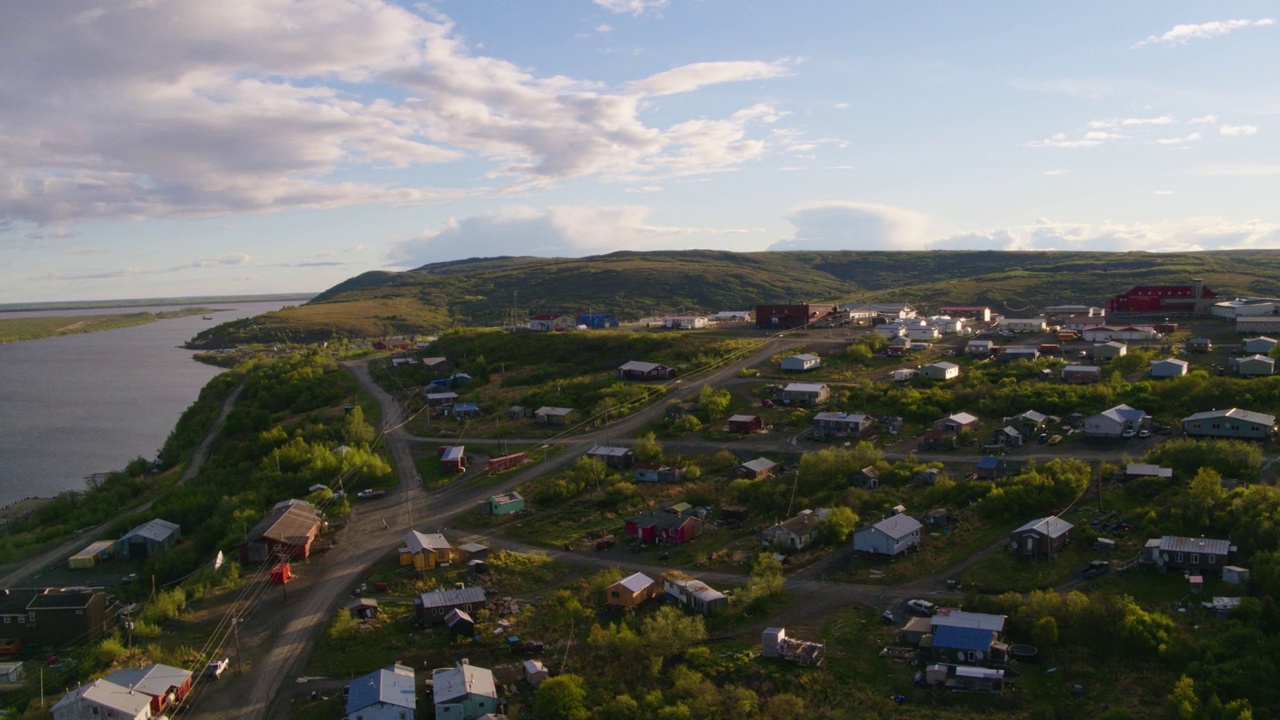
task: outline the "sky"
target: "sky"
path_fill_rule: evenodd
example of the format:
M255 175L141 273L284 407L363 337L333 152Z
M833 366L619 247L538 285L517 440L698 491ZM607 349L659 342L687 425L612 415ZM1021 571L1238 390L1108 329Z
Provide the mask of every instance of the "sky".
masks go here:
M577 257L623 250L1179 250L1280 247L1280 10L1271 2L851 2L844 0L449 0L398 2L381 0L43 0L0 7L0 303L319 291L365 271L408 269L439 261L509 255Z

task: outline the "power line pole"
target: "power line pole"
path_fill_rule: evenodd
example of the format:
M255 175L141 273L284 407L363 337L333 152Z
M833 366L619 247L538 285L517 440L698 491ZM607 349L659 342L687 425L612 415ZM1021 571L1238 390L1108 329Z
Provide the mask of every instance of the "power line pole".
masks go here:
M231 620L232 629L236 652L236 671L239 675L241 666L241 649L238 631L239 619L238 617L233 616Z

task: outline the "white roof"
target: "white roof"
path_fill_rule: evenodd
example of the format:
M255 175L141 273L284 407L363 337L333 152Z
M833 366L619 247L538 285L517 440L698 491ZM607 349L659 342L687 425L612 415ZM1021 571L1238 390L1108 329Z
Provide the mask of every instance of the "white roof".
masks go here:
M978 422L978 418L966 412L960 412L948 416L946 419L962 425L966 425Z
M756 419L759 416L741 414L737 414L731 416L727 421L731 423L738 422L750 422Z
M1214 410L1194 414L1183 419L1183 423L1217 419L1231 419L1263 425L1270 427L1276 424L1276 416L1235 408L1224 410Z
M569 408L548 406L544 406L539 408L535 411L535 415L566 415L575 411L571 408Z
M1004 675L1004 670L981 667L956 665L955 676L961 678L986 679L1003 679Z
M1121 423L1128 422L1137 422L1148 416L1144 411L1136 409L1126 404L1122 404L1109 409L1098 415L1109 418Z
M545 673L546 669L541 660L535 659L524 660L523 664L524 672L528 675L535 675L541 673Z
M799 354L791 356L787 359L795 359L805 361L816 361L821 359L818 355L809 353L804 354Z
M1185 369L1189 364L1187 361L1175 358L1167 358L1165 359L1155 360L1151 361L1151 366L1160 365L1166 365L1171 364Z
M422 593L420 597L421 604L424 608L449 607L471 603L485 603L485 596L483 588L475 586L461 588L440 590Z
M814 417L815 420L829 421L839 421L860 423L865 421L868 416L864 413L849 413L829 411L830 412L819 412Z
M491 698L497 697L493 674L491 670L471 665L464 662L453 668L434 669L432 675L434 701L436 705L444 704L471 694Z
M741 466L756 471L760 471L770 469L778 464L766 458L761 457L744 463Z
M934 363L926 367L933 367L945 370L958 369L959 367L958 365L948 362L943 361L941 362Z
M53 706L53 710L71 707L78 704L82 701L123 714L124 718L150 717L149 709L152 698L145 694L132 692L127 688L105 680L100 679L69 692Z
M634 593L639 592L653 585L655 581L643 573L638 572L623 579L614 584L621 585L629 591Z
M806 392L819 393L827 387L824 384L818 383L790 383L784 387L784 392Z
M1172 478L1172 468L1165 468L1152 464L1146 464L1132 463L1127 465L1126 470L1126 475L1139 476L1148 476Z
M632 452L628 447L606 446L596 445L586 454L596 456L619 457L624 457Z
M1094 374L1100 374L1101 368L1096 366L1084 365L1068 365L1063 368L1063 373L1074 372L1080 372Z
M404 535L404 547L400 550L415 554L419 553L425 550L435 550L448 549L452 547L446 538L441 533L423 533L411 530Z
M1055 516L1050 516L1031 521L1016 529L1013 533L1020 533L1033 530L1043 534L1051 538L1056 538L1070 531L1074 526L1070 523Z
M884 519L874 524L874 528L895 540L900 539L923 528L922 524L914 518L905 514L899 514Z
M968 612L954 608L942 608L930 619L932 627L946 626L972 628L1002 632L1007 618L1003 615L973 612Z
M164 540L179 529L179 525L162 519L156 518L136 527L120 539L132 537L141 537L159 542Z
M627 362L620 366L619 370L626 371L633 371L647 373L663 367L661 364L643 361L633 361Z

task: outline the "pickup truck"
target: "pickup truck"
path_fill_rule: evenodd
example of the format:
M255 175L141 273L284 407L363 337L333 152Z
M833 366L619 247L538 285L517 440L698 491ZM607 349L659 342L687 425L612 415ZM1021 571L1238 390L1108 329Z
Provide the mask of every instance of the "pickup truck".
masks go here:
M386 491L370 489L360 490L356 497L359 499L372 499L382 497L386 495Z
M211 679L218 679L225 671L229 665L229 658L224 657L210 662L206 667L204 673L205 677Z

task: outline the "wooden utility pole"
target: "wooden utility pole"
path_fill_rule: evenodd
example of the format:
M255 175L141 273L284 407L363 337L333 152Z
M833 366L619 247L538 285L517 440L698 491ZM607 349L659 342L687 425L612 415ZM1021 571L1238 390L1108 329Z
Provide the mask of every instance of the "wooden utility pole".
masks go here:
M236 671L239 675L241 666L241 647L238 633L239 617L233 616L231 620L231 624L236 653Z

